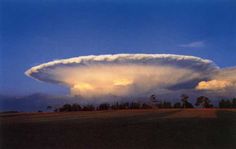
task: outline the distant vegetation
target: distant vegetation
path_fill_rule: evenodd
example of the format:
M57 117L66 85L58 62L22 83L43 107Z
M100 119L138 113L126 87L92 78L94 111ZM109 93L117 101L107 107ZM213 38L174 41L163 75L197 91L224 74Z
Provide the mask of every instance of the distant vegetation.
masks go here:
M234 99L222 99L219 103L219 108L236 108L236 98L232 98Z
M2 111L4 112L0 112L0 114L13 113L18 113L18 111Z
M131 109L147 109L160 108L158 109L167 108L194 108L193 104L189 101L189 96L188 96L184 94L180 96L180 102L173 103L165 101L158 100L156 96L151 94L150 98L150 102L146 103L136 102L129 102L119 103L117 102L112 104L106 103L100 103L102 104L96 106L91 104L86 105L72 104L66 104L61 107L55 109L54 112L61 112L80 111L91 111L112 110ZM211 100L207 97L203 96L198 96L200 97L196 98L195 107L200 108L213 108L213 104L211 104ZM218 107L221 108L236 108L236 98L232 98L234 99L223 99L219 101L219 103ZM52 107L48 105L47 109L52 109Z

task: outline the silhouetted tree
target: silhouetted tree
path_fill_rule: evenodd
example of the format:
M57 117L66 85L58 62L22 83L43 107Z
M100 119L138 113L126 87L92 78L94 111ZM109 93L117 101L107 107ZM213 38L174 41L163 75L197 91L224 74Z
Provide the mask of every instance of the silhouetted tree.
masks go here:
M71 111L81 111L82 109L82 107L78 104L73 104L71 107Z
M83 109L81 110L86 111L94 111L95 109L96 108L92 105L91 104L83 106Z
M157 104L159 102L156 97L156 95L152 94L150 97L150 101L155 104Z
M172 108L172 104L169 102L165 102L165 100L162 104L162 108Z
M236 98L233 98L232 101L232 108L236 108Z
M230 100L226 100L222 99L219 103L219 108L232 108L232 104Z
M185 108L193 108L193 106L189 101L188 103L189 96L188 96L184 94L181 95L182 107Z
M117 101L116 103L111 105L111 109L114 110L118 110L119 108L119 103Z
M219 102L219 108L224 108L225 104L225 100L223 99L222 98Z
M129 109L129 103L127 102L125 103L119 104L119 109Z
M232 102L230 100L226 100L225 102L226 108L232 108Z
M110 104L106 103L103 103L99 105L97 109L100 110L109 110L110 108Z
M145 103L143 103L141 107L143 109L151 109L153 108L149 105Z
M201 97L198 97L195 105L198 106L202 106L204 108L212 108L213 106L213 105L209 103L212 101L208 100L210 99L204 96L199 96Z
M178 103L175 103L173 107L176 108L181 108L182 107L180 102L176 102Z
M152 104L152 107L156 108L154 107L160 107L160 101L157 99L156 94L155 96L154 94L150 96L150 100Z
M51 110L52 108L52 106L47 106L47 110Z
M132 109L140 109L140 104L138 103L133 102L129 104L129 108Z
M59 111L62 112L67 112L72 111L72 106L70 104L67 104L63 105L63 107L59 108Z

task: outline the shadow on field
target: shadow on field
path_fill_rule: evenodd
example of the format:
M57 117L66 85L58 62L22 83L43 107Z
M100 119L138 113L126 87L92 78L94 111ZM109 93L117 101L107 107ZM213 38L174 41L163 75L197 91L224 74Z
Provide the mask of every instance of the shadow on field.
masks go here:
M148 112L144 114L134 114L138 111L131 111L127 113L133 112L132 115L126 116L122 115L118 117L112 117L89 119L77 119L54 121L49 121L29 123L19 123L1 124L1 135L2 145L1 149L50 149L54 148L61 149L137 149L217 149L232 149L236 147L235 140L236 123L235 125L236 112L226 111L217 111L217 118L167 118L171 115L180 113L184 111L180 110L165 111L167 112Z
M214 132L215 138L217 138L218 139L214 141L217 141L219 145L220 145L224 148L231 149L236 148L236 112L234 111L235 112L228 110L224 110L226 111L217 111L217 116L219 120L217 124L213 125L212 127L218 131L216 131Z

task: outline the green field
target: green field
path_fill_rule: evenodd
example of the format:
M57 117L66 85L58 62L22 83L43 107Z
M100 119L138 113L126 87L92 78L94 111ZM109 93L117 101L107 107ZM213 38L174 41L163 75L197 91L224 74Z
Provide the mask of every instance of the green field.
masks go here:
M1 126L0 131L0 139L1 149L104 149L102 148L111 149L236 149L236 110L201 109L193 109L189 110L177 109L165 109L161 110L155 109L150 109L148 110L128 110L106 111L77 112L59 113L26 113L4 114L0 114L0 122Z

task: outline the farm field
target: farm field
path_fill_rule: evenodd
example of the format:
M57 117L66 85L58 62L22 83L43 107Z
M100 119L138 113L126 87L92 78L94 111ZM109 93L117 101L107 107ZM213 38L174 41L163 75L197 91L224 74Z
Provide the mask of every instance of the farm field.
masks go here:
M232 149L236 148L236 110L225 109L150 109L146 110L126 110L81 112L53 113L24 113L0 114L0 149L155 149L228 149Z

